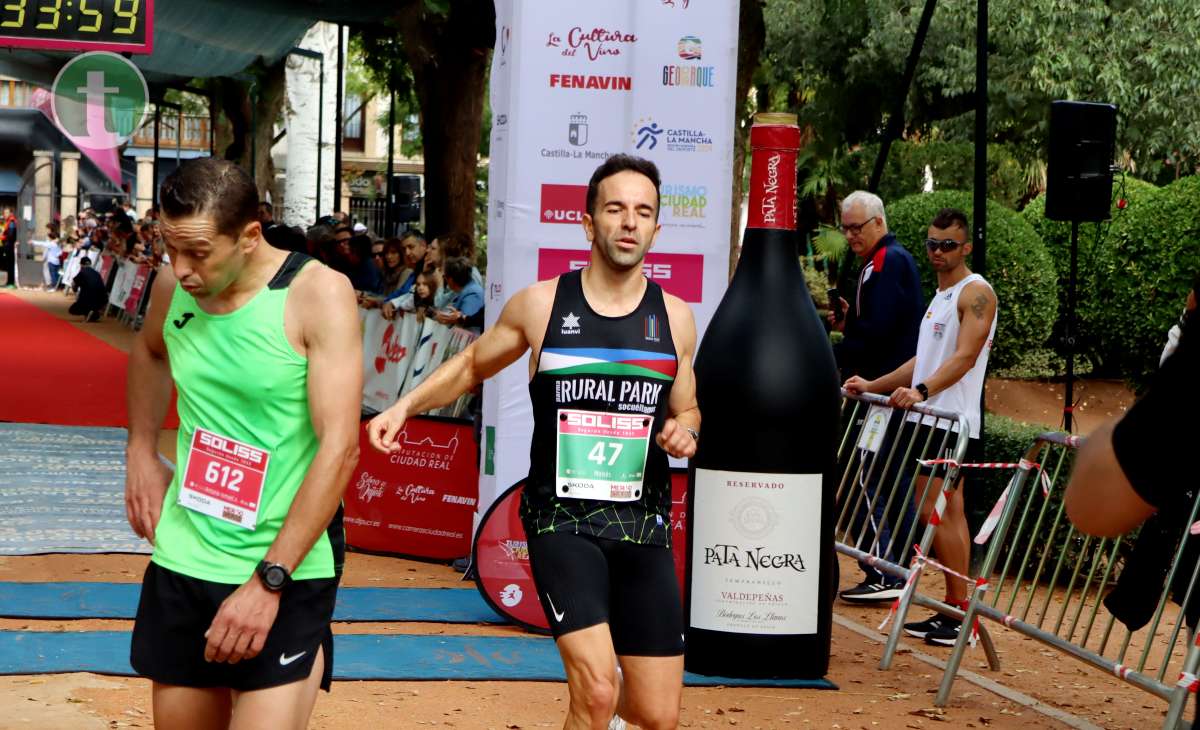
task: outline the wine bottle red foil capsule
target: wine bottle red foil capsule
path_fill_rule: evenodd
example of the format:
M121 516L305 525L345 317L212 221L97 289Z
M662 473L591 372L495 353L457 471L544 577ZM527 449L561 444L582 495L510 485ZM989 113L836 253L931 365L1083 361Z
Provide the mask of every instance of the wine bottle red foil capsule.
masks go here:
M758 115L760 116L751 130L752 161L748 211L748 228L791 230L795 228L796 166L801 137L799 126L771 120L786 115ZM766 124L762 120L763 116L767 118Z

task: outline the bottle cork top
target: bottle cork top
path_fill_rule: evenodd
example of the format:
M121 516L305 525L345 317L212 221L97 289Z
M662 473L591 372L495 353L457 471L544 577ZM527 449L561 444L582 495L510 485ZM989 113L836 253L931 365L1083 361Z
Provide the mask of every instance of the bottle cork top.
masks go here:
M796 114L780 112L764 112L755 114L754 121L754 125L783 125L798 126L798 117Z

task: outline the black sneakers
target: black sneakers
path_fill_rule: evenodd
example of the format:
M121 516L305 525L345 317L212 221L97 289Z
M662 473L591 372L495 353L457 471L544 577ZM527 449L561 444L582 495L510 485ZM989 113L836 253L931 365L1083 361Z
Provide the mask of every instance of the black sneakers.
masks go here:
M99 310L93 310L88 312L86 316L84 321L88 323L92 323L100 321L101 316Z
M892 601L900 597L903 591L903 584L899 582L879 582L867 579L855 587L842 591L839 595L845 601L853 603L871 603Z
M944 646L954 646L957 641L962 622L957 619L947 617L940 614L935 614L924 621L907 623L903 625L904 632L910 636L924 639L926 643Z

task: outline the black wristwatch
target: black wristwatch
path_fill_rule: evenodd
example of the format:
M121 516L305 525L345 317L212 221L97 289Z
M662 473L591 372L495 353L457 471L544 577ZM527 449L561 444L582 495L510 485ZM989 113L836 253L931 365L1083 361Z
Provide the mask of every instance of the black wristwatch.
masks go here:
M262 560L256 568L256 572L262 583L269 591L276 592L282 591L292 580L288 571L283 565L272 563Z
M923 400L928 400L929 396L929 392L927 387L923 382L915 385L913 388L921 394Z

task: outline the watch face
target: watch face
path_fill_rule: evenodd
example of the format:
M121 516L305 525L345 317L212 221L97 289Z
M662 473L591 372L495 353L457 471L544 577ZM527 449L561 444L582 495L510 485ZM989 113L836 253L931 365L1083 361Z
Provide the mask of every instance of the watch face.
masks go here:
M286 580L286 573L282 567L274 565L267 568L264 575L266 584L271 588L276 590L282 588Z

